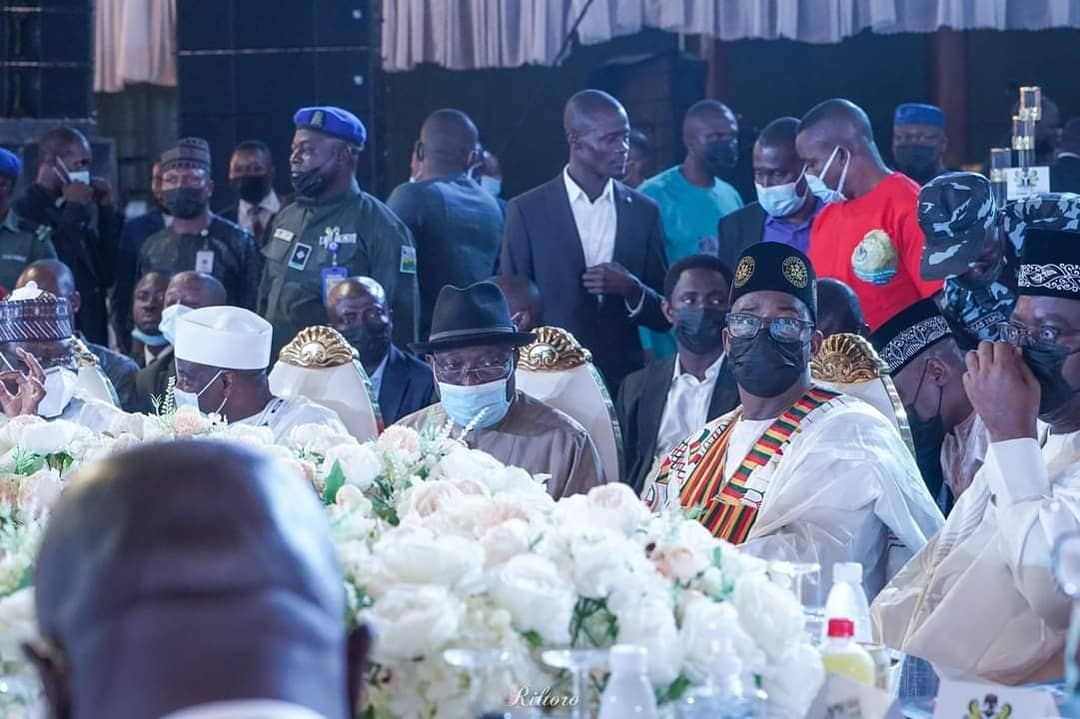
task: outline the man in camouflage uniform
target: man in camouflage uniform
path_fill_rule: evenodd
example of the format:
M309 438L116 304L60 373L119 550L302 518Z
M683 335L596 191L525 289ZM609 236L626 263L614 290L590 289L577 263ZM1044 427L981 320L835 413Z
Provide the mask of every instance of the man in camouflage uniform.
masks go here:
M275 216L262 251L265 262L259 293L258 312L274 326L274 354L306 326L326 323L326 296L337 282L352 276L370 276L384 287L394 318L393 342L402 347L416 340L419 306L415 247L409 229L383 203L359 189L355 179L358 158L366 139L366 131L360 120L347 111L333 107L302 108L292 118L296 127L290 160L291 176L298 198Z
M31 222L20 217L11 208L14 190L21 168L21 162L15 154L0 147L0 297L10 293L14 288L19 275L28 264L40 259L56 258L56 251L51 240L52 231L50 227Z
M1080 230L1080 196L1066 193L1046 193L1007 203L1006 208L998 208L988 180L982 175L964 172L945 174L934 179L920 190L918 216L926 238L921 269L923 279L945 279L938 304L962 350L974 350L981 340L999 341L999 325L1009 320L1016 302L1018 259L1026 229Z

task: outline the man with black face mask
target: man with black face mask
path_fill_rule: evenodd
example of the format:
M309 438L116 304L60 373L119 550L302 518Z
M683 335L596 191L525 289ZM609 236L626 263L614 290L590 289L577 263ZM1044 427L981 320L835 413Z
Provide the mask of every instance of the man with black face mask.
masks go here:
M264 142L257 140L246 140L237 145L229 159L229 184L237 199L237 203L219 212L221 216L239 225L252 234L261 248L266 242L268 229L272 220L283 205L291 201L290 197L280 198L273 188L275 173L271 150Z
M212 275L224 285L231 305L252 309L256 302L261 260L254 237L240 227L210 212L209 201L213 191L213 183L210 177L210 152L208 144L200 138L182 138L175 147L162 154L163 197L167 210L174 219L171 225L148 238L141 248L135 274L139 278L149 272L157 272L171 276L181 272L194 271Z
M743 207L743 201L733 186L720 178L734 168L738 160L738 121L729 107L715 100L700 100L688 110L683 120L682 139L687 151L682 164L670 168L643 182L637 189L659 205L668 261L673 262L690 255L701 253L716 255L718 251L717 229L720 219ZM657 358L669 357L676 352L674 338L668 333L642 331L643 346Z
M327 309L328 321L357 351L361 363L371 382L372 392L377 399L383 422L388 425L431 404L435 395L433 373L428 365L394 346L391 341L392 318L383 288L373 279L366 277L354 277L341 281L329 293Z
M977 350L967 353L964 386L973 407L986 426L990 440L984 467L957 503L940 535L894 579L873 608L882 631L878 639L888 646L933 662L938 673L1006 684L1029 684L1063 677L1063 656L1072 602L1058 587L1051 572L1053 548L1062 537L1080 530L1080 290L1076 268L1080 266L1080 233L1028 228L1021 251L1017 302L1009 322L1001 330L1002 342L981 342Z
M892 151L895 168L919 184L924 185L934 178L946 172L943 162L943 155L946 148L945 115L938 106L918 103L905 103L897 106L894 116Z
M259 290L259 312L274 325L274 345L277 350L305 327L323 323L329 291L340 281L351 276L367 276L376 280L384 289L394 316L392 340L402 346L416 340L419 317L416 249L409 228L383 203L360 189L355 178L360 154L366 142L366 128L354 114L335 106L301 108L293 115L295 130L290 158L291 180L298 197L275 216L263 252L266 262Z
M732 280L730 269L714 256L697 254L683 258L672 265L665 278L663 312L673 326L678 350L676 356L654 361L625 378L618 393L617 412L626 453L624 481L640 492L653 465L693 431L738 406L738 392L730 363L725 359L722 336Z
M919 301L901 312L871 335L870 339L888 368L906 412L920 470L930 492L945 512L970 484L984 461L988 440L985 427L974 411L963 387L962 376L966 369L964 355L958 346L948 323L931 299Z
M914 460L891 421L865 402L814 386L810 378L809 362L824 341L815 328L817 307L815 275L807 256L781 243L765 242L749 247L740 258L732 282L731 305L723 335L725 353L738 386L741 406L694 432L667 455L644 499L654 510L667 507L698 511L698 519L711 533L765 559L812 562L829 569L837 562L861 562L864 588L870 598L943 525L943 519L920 476Z

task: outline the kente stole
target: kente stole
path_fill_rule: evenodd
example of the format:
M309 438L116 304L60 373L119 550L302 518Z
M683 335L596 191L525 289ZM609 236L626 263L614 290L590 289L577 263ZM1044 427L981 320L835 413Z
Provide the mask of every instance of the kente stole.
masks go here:
M812 387L796 403L777 418L755 443L729 481L724 478L728 445L735 426L741 417L741 410L723 427L712 433L707 432L672 452L665 477L657 479L658 483L666 480L679 469L689 469L689 474L680 491L680 506L699 510L697 518L714 536L738 545L745 541L755 521L765 492L747 487L752 471L767 464L774 456L780 455L803 419L814 410L836 397L839 393ZM705 443L714 436L714 442Z

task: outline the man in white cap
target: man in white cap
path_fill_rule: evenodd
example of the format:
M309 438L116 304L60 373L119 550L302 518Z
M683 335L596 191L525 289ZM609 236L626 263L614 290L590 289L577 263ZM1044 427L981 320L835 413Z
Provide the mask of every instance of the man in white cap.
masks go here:
M207 413L219 413L228 423L270 427L277 442L284 439L293 427L305 424L323 424L331 432L349 434L336 413L331 410L300 398L287 399L275 397L270 392L267 374L271 359L272 325L249 310L230 306L216 306L193 310L177 319L174 352L176 359L176 385L174 398L178 406L191 405Z

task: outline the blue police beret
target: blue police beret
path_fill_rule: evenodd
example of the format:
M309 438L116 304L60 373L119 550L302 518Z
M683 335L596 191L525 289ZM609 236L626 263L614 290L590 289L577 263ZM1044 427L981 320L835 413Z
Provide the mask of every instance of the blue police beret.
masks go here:
M897 106L894 116L894 125L927 125L945 128L945 115L939 107L933 105L916 103L905 103Z
M0 147L0 175L12 177L17 177L21 171L21 161L17 155L6 149Z
M362 146L366 143L366 129L362 122L352 113L341 108L330 106L302 107L293 116L294 125L298 128L312 129L357 145Z

